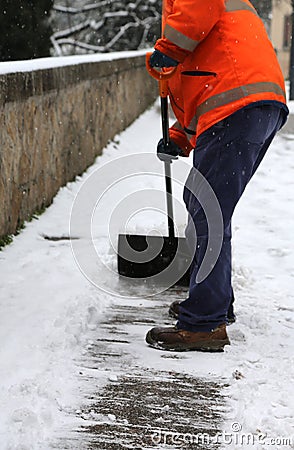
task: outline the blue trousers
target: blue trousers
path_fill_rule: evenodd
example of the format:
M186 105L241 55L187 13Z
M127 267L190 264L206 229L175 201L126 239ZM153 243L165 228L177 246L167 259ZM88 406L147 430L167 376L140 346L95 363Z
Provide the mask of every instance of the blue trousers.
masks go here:
M193 165L195 169L191 170L184 189L184 199L189 215L189 220L186 232L186 236L194 255L191 270L189 297L181 303L177 327L190 331L211 331L219 325L227 322L227 314L233 300L233 291L231 281L231 221L234 210L247 184L257 169L276 133L285 122L287 113L278 103L265 103L263 104L253 104L238 111L210 128L199 136L194 153ZM203 177L209 184L216 197L215 211L219 208L223 223L220 236L220 226L213 236L209 238L209 233L213 228L209 222L204 206L207 195L207 204L211 203L207 186L203 181ZM218 247L217 257L211 266L205 279L197 280L200 268L203 263L206 252L214 251L214 247Z

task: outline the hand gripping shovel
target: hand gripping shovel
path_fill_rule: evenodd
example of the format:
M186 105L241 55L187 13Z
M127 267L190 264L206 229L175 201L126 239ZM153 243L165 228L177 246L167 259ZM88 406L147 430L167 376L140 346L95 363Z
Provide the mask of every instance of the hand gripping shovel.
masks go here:
M141 278L144 280L150 278L158 284L179 285L187 286L189 283L189 270L191 259L185 238L175 237L173 213L171 174L171 160L164 162L167 212L168 226L168 236L152 236L124 234L120 234L118 238L118 271L120 275L132 278ZM151 53L147 53L146 58L146 63L147 69L152 76L159 81L159 89L161 101L161 115L163 140L166 145L169 141L168 97L168 80L174 73L177 68L173 68L166 72L158 71L151 67L149 61Z

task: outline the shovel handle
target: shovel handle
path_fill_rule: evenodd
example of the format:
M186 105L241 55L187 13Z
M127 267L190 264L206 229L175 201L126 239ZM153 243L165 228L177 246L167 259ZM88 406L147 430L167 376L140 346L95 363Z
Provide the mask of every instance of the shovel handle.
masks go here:
M173 67L170 69L165 71L161 70L159 71L150 65L150 58L152 54L152 52L147 52L146 55L146 66L147 70L152 77L158 81L159 81L159 93L161 98L166 98L168 95L168 81L175 73L177 69L177 67Z
M168 107L168 81L175 73L178 67L174 67L168 70L163 71L163 70L158 71L150 65L150 58L153 52L148 52L146 55L146 67L149 74L159 82L159 92L161 99L161 116L162 122L163 142L168 145L169 141L169 130ZM175 235L173 213L172 195L171 174L171 161L167 161L164 163L165 171L166 195L167 210L168 226L168 230L169 236L172 240Z

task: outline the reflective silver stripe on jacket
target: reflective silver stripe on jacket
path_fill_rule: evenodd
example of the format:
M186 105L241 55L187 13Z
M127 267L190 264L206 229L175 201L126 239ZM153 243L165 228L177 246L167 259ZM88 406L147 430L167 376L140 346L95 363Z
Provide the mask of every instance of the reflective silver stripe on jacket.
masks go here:
M254 14L258 15L258 14L254 7L249 5L245 2L241 0L225 0L225 7L226 12L240 11L244 11L244 10L253 12Z
M185 50L187 50L191 52L195 49L199 42L192 39L186 36L172 27L168 24L166 24L164 30L164 37L168 39L172 42L179 47L180 47Z
M253 83L243 86L231 89L220 94L215 95L209 98L204 102L198 106L196 114L191 121L188 128L185 128L185 132L190 140L191 136L197 133L195 133L200 116L206 113L219 107L223 106L254 94L267 93L272 93L283 96L286 101L286 96L285 92L278 84L271 82L256 82L258 83Z
M182 127L178 121L177 121L172 125L172 129L173 128L180 131L184 131L183 127Z
M186 35L175 29L168 24L165 25L163 36L179 47L190 52L194 51L197 46L200 42L186 36ZM245 1L239 0L225 0L225 12L241 11L245 11L247 10L252 12L258 16L257 12L253 6L248 5Z

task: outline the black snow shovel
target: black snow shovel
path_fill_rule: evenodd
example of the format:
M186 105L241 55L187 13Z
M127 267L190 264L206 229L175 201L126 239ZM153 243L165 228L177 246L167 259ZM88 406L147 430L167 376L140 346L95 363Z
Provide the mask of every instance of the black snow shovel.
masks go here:
M191 261L191 256L187 246L185 238L175 236L173 212L173 206L171 176L171 160L164 161L168 230L168 236L153 236L125 234L119 234L118 241L118 271L120 275L132 278L140 278L144 280L150 279L157 284L162 284L188 286L189 282L189 269ZM152 76L159 81L159 87L161 102L161 115L163 140L166 145L169 141L168 95L168 80L174 73L177 68L175 67L166 72L158 71L150 66L149 60L152 53L147 53L146 58L146 63L147 69Z

